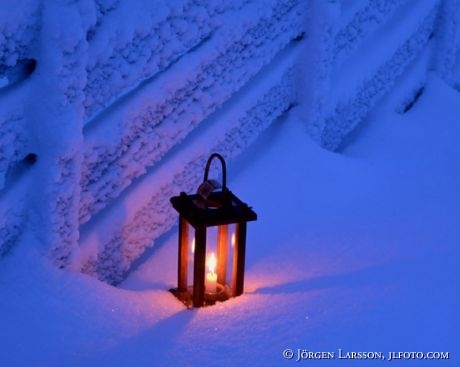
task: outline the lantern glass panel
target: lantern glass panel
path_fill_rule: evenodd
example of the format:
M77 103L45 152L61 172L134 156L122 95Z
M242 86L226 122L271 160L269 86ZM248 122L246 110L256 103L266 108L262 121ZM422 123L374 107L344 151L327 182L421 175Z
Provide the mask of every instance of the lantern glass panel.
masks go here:
M212 304L216 301L222 301L228 299L232 293L231 285L232 277L232 265L229 261L228 255L231 251L230 246L228 225L222 225L216 226L207 227L206 232L206 245L205 288L205 304Z
M188 241L188 249L187 270L187 289L192 290L193 288L193 267L194 263L195 243L195 231L193 227L188 224L187 224L189 227L189 231L190 235Z
M223 301L231 297L233 293L234 266L233 261L235 257L236 245L236 224L223 225L206 227L205 271L205 278L204 299L205 305L213 304L217 301ZM182 237L187 253L180 256L183 256L182 262L185 262L186 282L186 291L189 295L185 297L183 302L187 304L193 293L194 287L195 255L196 237L195 239L196 232L193 226L185 222L183 226L187 227L184 231L186 235Z

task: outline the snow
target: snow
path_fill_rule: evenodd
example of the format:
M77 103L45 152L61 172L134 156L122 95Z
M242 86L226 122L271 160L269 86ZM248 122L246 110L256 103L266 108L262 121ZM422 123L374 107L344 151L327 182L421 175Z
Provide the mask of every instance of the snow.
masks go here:
M328 149L337 150L344 137L354 129L365 117L371 109L393 86L399 76L406 72L409 64L420 55L427 45L434 31L439 7L439 1L432 0L421 2L409 1L383 26L362 42L357 52L341 65L336 65L331 74L331 89L327 97L327 103L325 109L326 116L321 136L321 145ZM384 43L384 47L373 47L373 45ZM408 17L407 13L416 15Z
M275 123L251 147L228 164L228 186L255 209L260 219L248 225L248 236L245 295L208 308L187 310L168 291L176 282L177 228L168 233L136 264L136 268L117 289L84 274L58 270L36 255L34 240L26 234L2 261L0 268L1 364L5 366L243 366L272 366L295 365L297 353L292 361L283 359L284 349L336 352L336 359L300 361L313 365L378 365L378 361L339 360L337 351L381 351L386 356L391 352L450 352L450 360L425 362L431 366L457 366L459 349L456 339L459 328L459 252L460 230L458 226L460 171L459 125L457 120L460 95L437 77L428 78L423 95L406 114L397 114L391 95L368 119L360 135L340 154L322 150L307 136L303 124L291 114ZM419 360L392 360L397 365L420 365Z
M14 2L7 0L0 14L0 136L0 188L4 189L0 214L0 230L13 245L19 231L28 231L22 224L29 223L43 241L44 254L52 258L57 266L77 268L111 282L117 282L139 256L170 228L173 216L166 209L168 196L179 187L194 188L198 179L195 170L212 150L218 148L233 157L283 112L297 103L310 106L299 113L321 145L330 149L340 149L384 95L392 90L397 79L411 73L414 65L418 72L400 98L397 109L402 112L423 88L428 70L433 69L450 84L455 84L453 72L458 44L457 16L450 16L459 6L459 0L361 0L332 1L266 0L234 0L220 4L204 0L152 1L87 0L75 2L21 0L16 11ZM207 144L194 151L186 166L172 165L169 180L153 181L155 171L171 163L168 157L192 140L191 134L204 134L203 125L216 133ZM299 59L304 64L295 74L290 67L273 79L266 71L280 66L280 57L291 47L304 48L304 53ZM253 105L247 104L228 125L215 117L227 118L227 105L239 105L239 98L248 98L241 91L262 79L269 84L266 88L253 88L256 94L249 97ZM31 153L38 155L38 163L28 179L24 175L23 160ZM17 196L24 197L25 205L14 207ZM215 129L210 122L225 125L228 129ZM16 185L25 189L22 193L10 188ZM152 185L143 190L142 181ZM87 236L87 228L97 228Z
M33 47L33 42L36 41L35 37L38 24L39 2L35 0L2 0L0 12L0 75L9 67L14 66L18 60L22 59L30 52Z
M118 203L120 197L200 124L208 117L220 109L302 32L302 2L298 0L234 0L220 4L204 0L139 0L128 2L116 0L49 1L23 0L16 2L6 0L0 10L0 165L0 185L9 207L17 196L26 197L26 207L14 208L14 216L9 208L0 208L0 230L4 239L15 244L18 231L34 230L42 241L43 254L51 258L57 266L91 269L88 263L101 261L96 266L123 272L124 268L108 265L117 262L129 266L136 256L152 243L158 233L158 226L164 233L170 224L160 216L152 227L129 235L135 242L130 250L122 254L118 244L79 252L80 225L95 221L100 211ZM291 103L286 96L272 106L266 103L263 113L246 111L253 124L262 122L266 126ZM38 162L30 177L11 177L29 153L37 154ZM151 218L156 214L154 202L137 210L136 216ZM282 85L283 93L291 95L294 84L275 79L272 88ZM26 179L24 194L9 189ZM35 69L26 74L17 65L35 65ZM143 224L139 221L128 225L128 231L137 230ZM1 254L12 246L1 243ZM22 220L5 220L16 216ZM106 235L118 236L119 232ZM83 259L79 265L75 259Z
M460 180L458 107L460 78L458 13L460 0L309 0L234 0L224 3L203 0L67 1L3 0L0 11L0 366L179 366L281 365L296 363L297 351L380 351L388 356L389 351L451 352L451 359L441 364L458 365L459 293L459 186ZM202 178L202 164L213 150L228 158L229 187L257 211L260 220L249 224L245 295L210 308L187 310L167 290L176 285L177 227L172 227L177 218L167 199L183 190L192 192ZM281 353L291 347L295 360L286 360ZM319 364L355 363L336 359ZM305 130L306 123L313 132L313 142ZM341 154L321 150L318 143ZM113 287L94 278L120 284ZM418 360L394 362L418 364Z
M85 130L85 153L82 183L83 188L80 212L81 223L84 223L116 197L136 178L145 173L145 168L153 166L175 145L179 143L207 117L215 111L247 82L300 32L300 17L294 6L285 9L274 3L264 12L268 14L255 19L258 7L254 4L244 11L226 13L220 20L222 30L213 35L212 39L205 39L198 50L192 52L169 67L168 73L160 73L142 83L133 91L128 101L121 99L101 116L90 122ZM135 167L133 161L139 163Z
M338 29L335 35L334 49L333 53L337 63L339 63L349 56L350 52L360 44L360 40L364 39L377 29L380 24L389 18L404 1L400 0L380 1L381 0L363 1L352 0L352 1L342 1ZM414 2L412 2L411 7L414 7Z
M331 77L334 81L334 94L342 99L351 99L348 94L353 93L361 87L356 83L363 83L363 79L371 79L378 70L381 60L391 59L397 48L402 46L408 38L408 33L416 31L417 34L421 33L419 25L423 23L425 15L434 8L437 1L432 0L421 2L408 1L390 21L360 44L361 51L357 51L354 57L349 57L347 61L342 65L336 65ZM385 48L373 48L372 45L377 44L385 39ZM408 17L407 14L411 12L417 12L419 17ZM361 59L359 63L355 58L359 56Z
M202 166L211 152L217 150L231 158L244 148L278 116L288 109L293 99L293 77L295 60L300 46L294 43L285 48L276 58L273 63L262 69L255 78L237 93L236 98L200 124L188 138L187 143L175 147L156 165L148 169L147 174L134 181L120 196L116 202L96 215L81 228L80 250L81 254L75 266L82 264L83 271L97 276L112 283L119 282L133 262L146 248L153 245L152 238L156 238L171 227L177 217L167 199L181 191L195 189L202 180ZM169 130L174 131L173 126L169 126ZM163 132L163 127L159 129L159 133ZM114 253L123 255L115 257Z
M391 91L398 79L411 72L411 65L420 58L426 58L426 49L435 49L424 66L423 75L411 88L416 91L421 87L428 70L433 70L451 85L455 84L453 73L458 42L458 7L460 3L456 0L441 1L437 0L416 1L410 0L369 0L360 2L350 1L312 1L307 21L308 35L305 49L304 74L310 72L313 76L304 80L301 84L315 86L309 90L302 90L303 115L311 135L325 148L331 150L340 150L344 139L356 129L380 100ZM406 98L412 98L416 92L412 92Z

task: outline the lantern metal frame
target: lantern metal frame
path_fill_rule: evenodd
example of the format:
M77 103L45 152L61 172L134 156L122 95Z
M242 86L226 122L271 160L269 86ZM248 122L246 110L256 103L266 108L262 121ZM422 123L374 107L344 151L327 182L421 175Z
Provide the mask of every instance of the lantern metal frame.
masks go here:
M223 301L229 298L241 295L244 290L244 276L247 228L247 222L257 220L257 214L226 187L226 164L224 159L219 153L213 153L209 158L206 164L203 183L199 187L197 194L188 195L184 192L170 199L172 205L179 214L178 259L178 284L176 289L170 289L172 293L188 307L199 307L211 305L218 301ZM220 286L219 291L214 294L208 294L205 289L207 235L207 228L217 226L217 282ZM227 264L229 244L228 227L231 223L235 225L235 241L233 249L232 282L230 287L226 287ZM223 183L221 191L215 191L215 181L208 180L209 171L212 161L216 158L221 162ZM191 287L188 286L188 275L190 232L190 225L195 229L194 240L195 246L193 256L193 283Z

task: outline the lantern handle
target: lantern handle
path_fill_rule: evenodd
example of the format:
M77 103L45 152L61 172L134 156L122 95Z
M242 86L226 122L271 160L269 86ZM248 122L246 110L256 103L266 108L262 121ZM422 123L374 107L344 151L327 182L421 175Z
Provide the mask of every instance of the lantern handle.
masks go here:
M221 155L217 153L213 153L208 159L206 164L204 176L204 180L202 181L206 182L208 179L209 170L213 159L216 158L221 162L222 170L222 177L223 181L222 190L224 193L227 189L226 184L226 164L224 159Z

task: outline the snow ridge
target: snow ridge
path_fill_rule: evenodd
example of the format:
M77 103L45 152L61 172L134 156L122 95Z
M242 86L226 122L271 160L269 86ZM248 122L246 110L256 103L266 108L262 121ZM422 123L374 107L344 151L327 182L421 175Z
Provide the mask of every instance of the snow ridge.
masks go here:
M242 86L285 45L302 32L299 8L293 7L294 1L278 4L264 17L249 28L234 21L229 24L227 31L216 35L210 43L197 50L185 60L172 69L160 80L156 81L142 91L141 95L118 113L121 118L118 135L110 135L110 139L102 138L109 135L108 129L113 130L113 118L105 121L105 126L94 130L89 129L85 141L85 156L82 180L82 196L79 220L83 223L121 193L135 177L142 175L147 167L158 161L172 147L183 139L205 118L222 105L224 101ZM230 18L248 22L242 15Z
M428 71L432 70L452 85L459 79L453 70L458 66L460 0L368 0L360 2L281 0L232 0L224 3L204 0L153 1L85 0L76 2L20 0L5 0L0 18L0 255L7 253L22 232L31 228L43 244L43 251L59 267L72 267L113 283L119 282L135 260L162 234L173 225L174 217L168 199L181 191L193 191L201 178L203 161L215 149L230 159L246 147L258 134L297 101L306 105L308 129L320 145L331 150L338 150L346 138L355 131L374 107L408 72L412 64L417 69L398 98L400 111L422 88ZM10 86L9 75L22 65L33 66L33 70L17 83ZM303 66L303 83L299 83L299 65Z
M362 121L369 111L376 103L384 95L391 89L398 77L402 75L405 69L410 63L425 47L429 40L434 28L438 8L438 4L435 5L416 30L414 30L412 34L396 51L389 60L385 61L371 78L364 80L356 90L354 96L348 100L338 102L332 115L326 118L321 137L321 145L325 148L331 150L337 149L345 136Z
M32 0L2 0L0 14L0 78L6 72L8 68L14 67L18 61L23 59L31 54L39 27L39 14L40 10L38 1Z
M315 47L318 55L313 65L317 75L312 78L313 89L309 106L306 113L309 117L307 121L310 134L322 147L333 151L339 149L344 140L364 119L381 98L391 90L395 83L407 70L412 61L420 56L436 33L439 40L447 37L445 49L450 47L450 54L438 49L437 53L441 61L433 67L440 73L444 70L452 69L451 61L453 38L442 24L448 22L453 30L452 19L446 16L442 19L441 14L453 11L457 3L453 1L431 0L420 2L409 0L379 1L369 0L365 6L358 9L348 22L337 29L337 24L341 23L340 11L337 3L325 5L321 4L320 10L325 14L323 22L317 22L316 31L321 40ZM434 66L432 62L426 66L425 73ZM304 70L305 75L310 70Z
M437 21L437 27L439 31L437 34L437 49L435 61L435 68L439 76L451 86L455 86L455 80L454 71L455 65L458 60L458 54L460 47L460 0L445 0L441 3L439 17Z
M89 44L89 58L87 66L88 78L85 88L85 114L90 117L113 101L125 91L140 81L166 69L175 60L185 55L205 38L209 37L210 32L215 30L215 21L216 11L215 6L207 6L201 1L181 1L175 2L174 6L168 6L166 0L146 3L141 7L132 6L129 2L122 2L101 20L97 29L93 30Z
M138 192L137 182L161 165L166 165L165 158L180 145L186 145L205 120L223 108L235 96L294 39L304 32L302 2L298 0L233 0L224 3L204 0L152 1L84 0L76 2L20 0L7 0L2 6L0 36L0 199L0 254L6 253L22 231L32 231L43 245L41 250L59 267L83 268L93 259L97 264L92 267L105 279L118 279L140 253L172 224L161 213L160 201L168 202L170 191L160 193L163 182L172 182L161 178L151 184L156 193L156 203L147 207L145 215L151 216L159 209L156 230L146 229L143 235L140 226L128 220L123 226L123 245L100 240L93 246L86 246L79 239L82 222L100 230L98 215L104 208L122 205L124 196L130 191L142 205L151 200ZM272 121L292 102L294 97L282 97L292 92L291 77L281 82L279 74L263 91L256 90L250 104L244 108L236 121L248 114L247 135L237 147L242 148L259 133L251 124L263 126ZM263 113L249 112L256 100L263 104L266 91L280 85L284 87L279 101ZM34 69L15 85L8 84L10 72L30 63ZM209 147L222 140L226 132L219 129L222 121L215 121L216 128ZM177 173L173 181L180 183L183 165L167 169ZM182 163L187 164L208 154L204 154ZM139 211L137 205L132 208L134 214ZM115 232L107 230L109 238Z
M290 107L293 101L294 67L293 51L292 46L287 55L270 77L270 82L256 83L255 88L259 92L247 100L237 99L241 101L215 118L226 122L219 125L214 124L194 142L191 142L176 153L167 163L140 182L138 187L120 202L118 210L111 210L98 224L84 233L81 241L84 263L82 270L108 282L116 284L123 279L131 264L152 244L152 240L158 237L176 223L177 215L172 210L168 199L182 191L194 191L202 178L203 165L211 152L219 151L229 159L241 151L280 115ZM121 213L124 207L124 218L118 218L114 213ZM103 234L100 229L104 228Z
M370 0L363 9L358 10L354 15L352 20L339 30L337 32L334 37L332 54L333 52L333 62L337 65L339 64L350 55L352 51L356 49L360 42L380 26L385 21L394 14L397 10L406 0Z
M5 187L5 183L8 173L21 159L25 157L26 145L26 140L23 128L23 121L24 117L22 114L13 112L6 115L0 116L0 191Z

